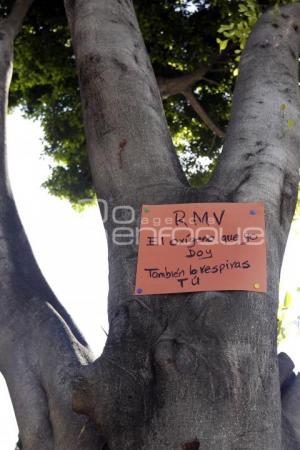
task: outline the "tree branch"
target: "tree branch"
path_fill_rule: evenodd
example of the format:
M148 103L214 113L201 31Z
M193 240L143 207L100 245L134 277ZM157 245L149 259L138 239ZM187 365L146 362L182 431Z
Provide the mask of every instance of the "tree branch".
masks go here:
M295 367L295 366L293 362L289 356L285 353L281 352L278 356L279 377L280 385L282 390L283 390L286 384L290 381L291 377L295 376L293 371Z
M17 211L9 184L6 159L6 115L9 87L12 73L13 41L21 27L22 21L32 1L15 1L11 15L0 23L0 189L0 231L1 235L0 250L0 369L6 379L18 423L22 445L26 448L51 450L55 447L62 449L76 448L81 449L95 449L100 448L102 441L94 427L89 425L81 432L86 419L75 414L71 408L71 393L72 381L78 368L92 360L92 356L85 341L70 317L56 298L43 276L35 260Z
M189 103L191 107L192 107L199 117L207 126L214 134L221 138L225 138L225 133L213 122L203 108L200 103L195 96L191 88L182 92L185 97Z
M208 72L212 72L219 71L219 69L215 69L213 68L215 64L223 64L227 62L224 60L228 54L228 52L233 50L234 46L230 45L226 50L221 52L210 64L200 64L198 68L191 72L184 73L180 73L176 76L170 77L157 77L157 80L161 95L164 98L174 95L181 94L185 91L190 90L194 84L202 80L205 80L213 84L218 84L212 80L208 80L205 76Z
M75 1L66 0L65 5L70 26L78 71L88 152L94 184L98 197L107 202L110 208L110 219L105 222L109 249L110 286L108 304L109 318L115 314L121 301L132 294L135 268L136 248L134 239L127 245L116 245L115 233L116 223L112 218L111 210L116 206L126 205L127 211L119 214L127 214L130 207L132 221L129 227L138 227L141 204L146 203L174 203L180 196L184 196L188 184L182 170L170 136L157 83L141 34L132 2L125 0L107 2L103 0Z
M278 305L278 290L281 265L285 246L297 199L299 178L300 154L299 150L300 142L300 100L298 80L298 56L300 52L299 30L300 26L300 3L285 6L275 15L273 10L263 15L254 28L241 58L240 69L234 92L231 119L227 132L223 150L217 169L207 187L206 191L210 197L223 201L244 202L252 201L264 203L266 214L266 234L268 273L268 293L255 300L262 305L258 308L268 321L274 323L274 337L276 332L276 320ZM282 425L283 449L298 449L300 437L299 428L299 408L295 406L299 400L299 374L283 392L282 403ZM289 360L285 368L280 360L280 379L285 384L292 370L292 365ZM273 338L273 355L276 351L275 338ZM263 303L268 303L268 309L263 312Z
M221 193L227 201L260 201L266 204L268 219L277 232L269 232L269 252L277 250L276 260L281 260L285 243L294 211L297 196L299 176L298 169L300 163L299 144L300 137L299 118L300 101L298 79L299 36L297 31L300 23L300 4L291 4L283 8L276 18L272 12L267 13L259 20L252 33L240 62L240 73L235 86L231 118L219 164L208 187L212 192ZM277 281L269 279L271 292L276 292ZM232 178L232 172L237 175Z
M166 98L175 95L180 94L184 95L200 119L219 137L224 138L225 134L209 117L193 93L193 85L202 79L214 84L218 84L211 80L208 80L205 76L208 72L212 70L212 64L208 65L200 65L195 71L169 78L163 77L156 77L162 98ZM222 53L215 62L216 63L224 58L224 53Z
M157 77L157 80L161 95L164 98L182 93L186 90L192 86L198 81L200 81L209 70L211 66L205 65L200 65L195 71L176 76L176 77L167 78L163 77Z
M219 84L219 83L215 81L205 77L201 78L205 81L207 81L207 82L216 86L220 85Z
M98 195L103 199L112 199L136 205L141 192L146 190L149 185L162 184L180 187L186 182L172 143L165 117L162 103L156 80L146 51L132 4L126 1L110 2L91 0L87 2L79 1L74 2L66 1L66 9L69 21L79 74L82 98L88 99L83 105L83 110L88 149L93 179ZM92 42L99 42L98 46L92 46ZM92 14L99 19L93 21Z
M282 407L283 441L283 446L284 450L295 450L299 449L300 443L300 429L299 425L300 421L300 375L299 373L296 377L295 373L291 380L289 385L285 390L282 395Z
M2 26L3 26L10 31L13 37L13 39L16 37L20 30L22 26L25 17L28 11L34 0L16 0L13 5L12 9L9 15L4 21Z

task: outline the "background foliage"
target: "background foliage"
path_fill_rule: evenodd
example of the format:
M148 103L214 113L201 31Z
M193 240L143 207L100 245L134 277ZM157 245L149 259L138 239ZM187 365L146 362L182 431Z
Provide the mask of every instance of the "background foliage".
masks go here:
M44 154L52 156L53 162L51 175L44 185L52 194L69 199L75 206L81 200L94 196L85 145L80 103L80 96L74 58L62 0L40 0L35 2L15 45L15 67L10 97L11 108L19 106L27 117L41 120L45 135ZM250 31L260 14L268 7L276 9L278 1L236 0L153 0L149 2L134 0L135 6L144 38L157 76L162 77L175 77L183 73L194 71L202 64L207 64L211 67L203 79L194 84L194 93L213 121L225 131L228 121L232 95L241 50L244 46ZM203 124L182 95L177 95L164 100L165 109L172 136L183 166L192 184L199 185L207 180L215 165L222 146L222 140ZM12 0L1 1L0 14L5 15L11 6Z

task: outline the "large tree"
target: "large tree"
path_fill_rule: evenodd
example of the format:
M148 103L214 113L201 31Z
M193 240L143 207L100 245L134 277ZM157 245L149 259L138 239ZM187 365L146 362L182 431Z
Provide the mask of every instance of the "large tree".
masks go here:
M236 83L230 122L220 160L211 180L200 189L189 185L181 168L170 137L161 100L161 93L179 92L192 103L195 97L191 87L202 75L185 75L178 80L159 79L160 91L147 54L131 0L66 0L65 4L77 66L87 148L94 188L97 196L109 204L109 219L105 222L109 253L109 334L102 356L94 362L87 345L65 310L54 296L35 262L14 205L6 171L5 119L12 68L13 44L32 0L9 1L0 27L0 198L1 257L0 262L0 305L1 311L0 368L6 379L15 409L23 448L32 449L156 449L298 449L300 445L299 425L300 413L295 404L299 395L299 378L293 376L291 362L284 357L279 378L276 345L276 322L279 275L285 245L296 202L299 177L299 133L300 103L298 83L298 59L300 44L300 4L272 10L261 17L254 29L241 58L239 76ZM135 275L137 251L136 245L117 246L113 243L114 224L111 213L114 206L127 205L135 210L134 228L139 226L141 204L212 202L264 202L266 211L268 278L268 293L236 292L214 292L136 297L132 295ZM213 133L223 135L211 122ZM121 217L126 221L126 208ZM280 382L283 387L280 399Z

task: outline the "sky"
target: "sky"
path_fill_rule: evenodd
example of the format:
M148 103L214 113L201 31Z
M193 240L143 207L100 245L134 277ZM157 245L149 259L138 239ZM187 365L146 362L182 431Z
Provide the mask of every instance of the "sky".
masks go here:
M68 202L50 196L41 185L46 179L49 172L50 159L40 157L43 148L41 128L38 123L23 119L20 112L16 111L8 117L8 149L10 178L19 213L38 262L44 274L55 293L71 315L89 343L96 357L100 355L106 338L104 330L108 330L106 310L106 300L108 288L107 250L104 231L97 206L91 207L80 213L73 210ZM288 352L292 357L300 371L300 341L299 334L300 294L297 289L300 285L298 258L300 253L300 219L296 219L293 224L286 251L281 282L281 297L288 289L293 295L295 300L287 318L291 325L289 329L289 338L280 346L280 350ZM18 432L13 411L4 380L0 373L0 450L14 450Z

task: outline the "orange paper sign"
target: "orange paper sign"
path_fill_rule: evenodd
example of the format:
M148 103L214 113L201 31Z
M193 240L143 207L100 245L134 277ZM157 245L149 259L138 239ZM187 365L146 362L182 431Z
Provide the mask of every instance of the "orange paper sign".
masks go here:
M175 293L201 291L240 290L266 292L266 258L264 206L258 203L198 203L194 204L146 205L142 207L135 295Z

